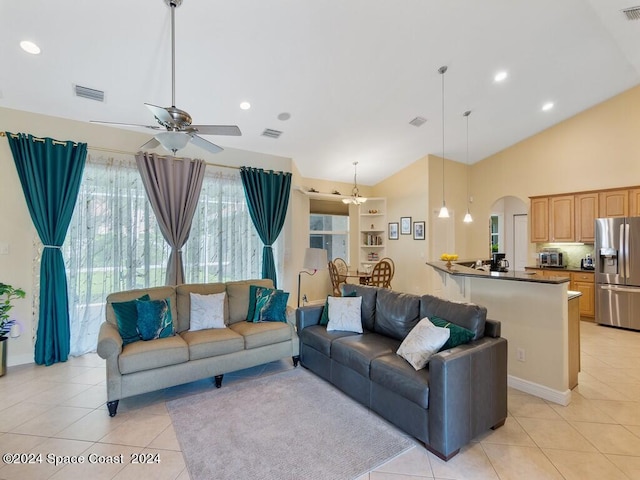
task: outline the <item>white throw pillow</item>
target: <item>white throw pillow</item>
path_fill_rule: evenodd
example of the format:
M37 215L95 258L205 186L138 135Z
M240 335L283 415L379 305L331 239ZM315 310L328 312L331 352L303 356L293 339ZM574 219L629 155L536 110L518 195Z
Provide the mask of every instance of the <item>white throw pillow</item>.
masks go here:
M346 331L359 333L363 333L361 317L361 307L362 297L331 297L330 295L327 299L328 303L328 318L327 331Z
M412 329L401 344L396 353L401 356L411 364L415 370L419 370L425 367L429 361L430 357L440 349L447 341L450 335L449 329L435 326L426 316Z
M202 295L194 293L190 293L190 327L189 331L196 331L204 329L217 328L225 328L224 317L224 304L226 292L216 294Z

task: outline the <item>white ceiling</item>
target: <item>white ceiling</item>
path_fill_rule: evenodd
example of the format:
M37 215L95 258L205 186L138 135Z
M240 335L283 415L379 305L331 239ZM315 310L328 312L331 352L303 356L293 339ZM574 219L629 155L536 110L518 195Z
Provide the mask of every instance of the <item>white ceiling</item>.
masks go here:
M265 0L186 0L176 10L176 106L189 112L197 124L239 124L243 137L206 137L221 146L293 158L304 177L352 182L352 161L359 161L358 183L373 185L427 154L442 155L441 86L440 65L450 67L445 77L445 157L466 162L465 110L473 110L469 120L470 162L475 162L640 83L640 20L628 21L620 10L639 4L640 0ZM0 106L84 121L95 120L153 124L153 118L143 102L166 106L171 104L170 10L163 0L58 1L42 0L0 1ZM73 96L74 84L106 91L104 104ZM39 56L26 55L17 44L27 38L43 48ZM284 132L277 141L260 135L266 127ZM510 75L504 83L495 84L493 75L504 68ZM408 123L417 115L428 119L419 129ZM555 102L555 109L543 113L540 106L547 101ZM239 110L241 100L253 104L249 111ZM276 119L283 111L292 115L288 122Z

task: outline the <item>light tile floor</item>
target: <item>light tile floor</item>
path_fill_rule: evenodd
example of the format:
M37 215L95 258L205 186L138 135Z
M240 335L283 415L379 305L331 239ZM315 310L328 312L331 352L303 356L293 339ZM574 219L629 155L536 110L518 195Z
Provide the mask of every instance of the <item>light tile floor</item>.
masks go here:
M510 388L508 402L509 417L502 428L482 434L447 463L417 446L357 480L481 480L538 479L597 480L640 479L640 332L625 331L581 322L582 371L570 405L565 408ZM87 478L96 479L168 479L189 480L188 474L165 401L213 388L211 381L206 380L122 400L116 417L108 418L105 401L104 361L93 353L48 367L28 365L9 368L7 374L0 378L0 453L24 454L21 460L37 460L36 454L42 453L42 463L22 464L0 463L0 479L10 480ZM282 361L226 375L224 385L292 368L290 362ZM97 460L101 463L68 464L75 455ZM143 466L130 461L135 457L152 462ZM124 463L110 463L120 457Z

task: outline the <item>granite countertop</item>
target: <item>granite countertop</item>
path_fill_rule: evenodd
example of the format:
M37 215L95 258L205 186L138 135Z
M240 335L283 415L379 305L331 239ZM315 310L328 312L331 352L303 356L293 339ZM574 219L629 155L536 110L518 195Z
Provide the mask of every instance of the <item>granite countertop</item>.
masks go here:
M525 266L525 269L536 270L557 271L561 272L565 271L570 272L593 273L594 273L595 269L583 269L579 267L575 267L571 266L559 268L560 267L551 267L529 266Z
M582 292L577 291L573 291L569 290L568 293L568 300L571 300L578 297L582 296Z
M546 277L536 276L534 272L519 271L499 272L491 272L470 268L465 266L459 265L454 262L449 266L443 261L428 261L426 264L442 272L455 276L459 276L478 277L490 279L514 281L521 281L537 283L558 284L569 282L570 278L560 277Z

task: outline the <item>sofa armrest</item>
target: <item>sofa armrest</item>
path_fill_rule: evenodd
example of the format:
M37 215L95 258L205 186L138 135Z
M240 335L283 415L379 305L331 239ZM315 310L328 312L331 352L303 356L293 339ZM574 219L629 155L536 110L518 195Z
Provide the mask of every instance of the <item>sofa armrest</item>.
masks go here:
M122 350L122 344L123 342L119 332L116 326L107 322L103 322L100 328L97 347L97 353L101 358L106 359L110 357L119 355Z
M500 425L507 417L507 341L503 338L484 337L476 341L438 353L431 357L429 364L429 443L432 448L445 456L451 455L477 435L492 427Z
M296 313L296 321L298 332L307 327L313 325L318 325L320 321L324 307L324 305L311 305L297 308Z
M501 336L501 322L494 320L486 319L484 335L488 337L497 338Z

